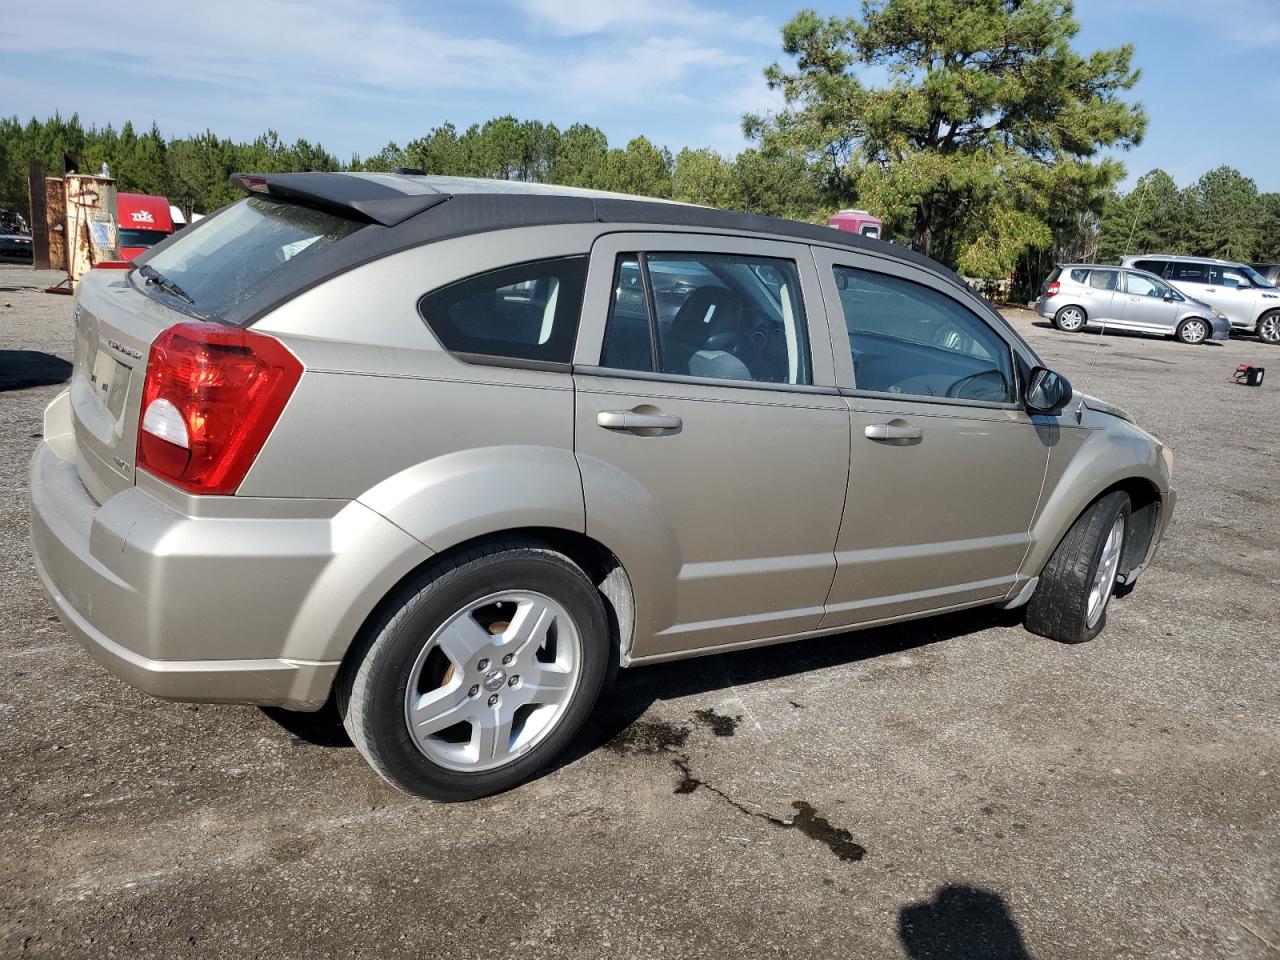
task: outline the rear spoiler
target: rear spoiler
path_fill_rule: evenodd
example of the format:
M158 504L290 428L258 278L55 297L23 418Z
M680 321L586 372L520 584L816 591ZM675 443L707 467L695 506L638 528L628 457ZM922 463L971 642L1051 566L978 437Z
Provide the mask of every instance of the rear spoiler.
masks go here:
M408 194L376 181L333 173L309 172L305 173L260 174L235 173L230 178L230 184L248 193L262 194L328 210L343 216L389 227L397 225L451 198L450 194L435 191Z

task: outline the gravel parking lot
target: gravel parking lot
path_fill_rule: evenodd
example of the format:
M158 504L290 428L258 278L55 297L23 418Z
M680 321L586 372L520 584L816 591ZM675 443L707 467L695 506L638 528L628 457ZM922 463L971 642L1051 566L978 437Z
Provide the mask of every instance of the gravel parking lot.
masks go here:
M1081 647L1055 645L983 611L624 673L566 764L518 791L472 804L432 806L386 788L350 747L307 744L253 709L170 704L147 698L103 672L66 634L40 591L28 548L26 473L45 407L69 373L71 299L40 292L56 276L0 265L0 957L639 957L1184 958L1280 956L1280 578L1277 386L1250 389L1227 382L1238 362L1269 363L1280 385L1280 351L1247 339L1197 347L1131 336L1060 335L1026 310L1008 314L1040 352L1077 385L1122 406L1174 447L1179 509L1159 557L1132 595L1112 605L1106 634Z

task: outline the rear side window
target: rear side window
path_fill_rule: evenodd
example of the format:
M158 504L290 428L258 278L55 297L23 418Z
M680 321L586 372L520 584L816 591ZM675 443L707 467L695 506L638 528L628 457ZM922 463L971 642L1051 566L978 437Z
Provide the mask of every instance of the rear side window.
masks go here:
M1169 261L1155 260L1140 260L1133 264L1134 268L1152 273L1161 277L1165 276L1166 269L1169 265Z
M256 195L237 202L200 224L198 229L182 233L169 245L154 254L146 264L168 283L142 283L145 292L178 308L208 318L224 318L227 312L260 291L285 272L366 225L323 211Z
M1077 268L1070 271L1070 279L1076 283L1083 284L1088 277L1090 271L1086 269Z
M419 302L419 312L446 349L457 353L551 363L566 364L571 361L581 308L587 260L585 256L529 262L470 277L424 295Z

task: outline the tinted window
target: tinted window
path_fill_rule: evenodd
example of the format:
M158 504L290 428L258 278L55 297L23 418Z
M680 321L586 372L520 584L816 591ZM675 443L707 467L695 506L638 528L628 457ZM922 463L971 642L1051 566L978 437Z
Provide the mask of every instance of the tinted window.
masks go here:
M1015 383L1011 350L1006 342L975 313L943 293L905 279L838 265L834 270L855 370L855 383L859 390L932 397L945 397L1003 403L1015 401Z
M1169 265L1169 261L1153 260L1142 260L1134 262L1133 266L1137 269L1149 272L1161 277L1165 276L1165 271Z
M445 347L450 351L565 364L571 361L579 317L586 267L586 257L572 257L526 263L468 278L425 295L418 304L421 314Z
M119 244L123 247L151 247L167 238L170 234L164 231L152 230L141 230L122 228L119 231Z
M161 299L183 311L189 308L200 316L217 318L263 289L279 275L366 225L329 213L256 195L237 202L202 223L199 230L184 233L150 259L147 264L177 286L195 302L189 305L154 283L141 286L148 295Z
M1168 279L1180 282L1205 284L1209 282L1208 265L1187 261L1174 261L1170 272L1166 275Z
M1070 278L1073 282L1083 284L1086 280L1090 271L1086 269L1077 268L1072 270L1070 273Z
M1109 270L1092 270L1089 275L1088 281L1088 285L1092 288L1104 290L1114 290L1117 286L1117 271Z
M663 253L620 257L615 273L615 293L600 363L607 367L703 377L785 384L807 384L811 382L806 325L795 262L780 259L713 254Z
M1156 279L1133 273L1125 273L1126 291L1132 295L1155 297L1163 297L1168 291L1168 287Z

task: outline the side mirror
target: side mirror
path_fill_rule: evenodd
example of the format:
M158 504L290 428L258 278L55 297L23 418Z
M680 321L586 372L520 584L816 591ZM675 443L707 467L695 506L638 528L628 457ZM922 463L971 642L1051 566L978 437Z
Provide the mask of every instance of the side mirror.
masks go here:
M1165 293L1162 299L1166 302L1174 302L1179 301L1183 298L1171 291Z
M1049 413L1059 410L1069 402L1072 396L1072 387L1065 377L1045 367L1035 367L1031 372L1025 397L1025 405L1033 413Z

